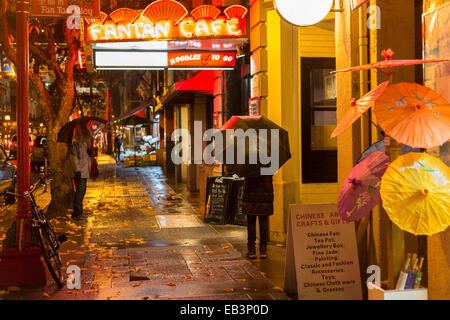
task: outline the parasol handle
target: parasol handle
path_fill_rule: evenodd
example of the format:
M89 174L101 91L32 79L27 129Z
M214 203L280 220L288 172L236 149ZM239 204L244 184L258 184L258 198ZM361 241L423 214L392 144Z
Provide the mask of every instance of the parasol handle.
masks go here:
M377 124L372 121L372 118L371 120L365 112L364 115L367 119L378 131L382 137L385 137L386 134L385 133Z

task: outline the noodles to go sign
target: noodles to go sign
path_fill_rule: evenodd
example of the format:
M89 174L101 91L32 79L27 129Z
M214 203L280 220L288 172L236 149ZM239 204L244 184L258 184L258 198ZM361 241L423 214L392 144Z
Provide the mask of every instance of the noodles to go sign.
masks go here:
M94 19L86 19L87 25L87 42L103 42L126 41L180 39L215 38L238 38L246 35L246 17L249 9L239 5L234 5L222 10L212 5L204 5L189 11L180 3L172 0L160 0L152 3L142 11L137 11L127 8L118 9L107 15L102 12L100 18Z

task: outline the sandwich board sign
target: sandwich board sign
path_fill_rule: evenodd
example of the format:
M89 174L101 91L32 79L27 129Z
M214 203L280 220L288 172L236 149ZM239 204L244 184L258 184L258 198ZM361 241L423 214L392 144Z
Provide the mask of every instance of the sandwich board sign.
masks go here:
M336 204L317 204L312 205L290 205L288 237L286 255L285 292L297 292L299 300L362 300L362 291L358 256L354 223L345 222L338 216Z

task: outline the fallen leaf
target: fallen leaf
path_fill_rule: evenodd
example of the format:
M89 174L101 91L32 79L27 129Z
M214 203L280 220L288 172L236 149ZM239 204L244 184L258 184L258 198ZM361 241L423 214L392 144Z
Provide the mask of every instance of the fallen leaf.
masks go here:
M11 286L6 289L10 292L19 291L21 290L19 287L15 286Z
M283 244L275 244L275 246L279 247L283 247Z
M136 267L135 270L136 273L140 271L141 269L141 267Z
M246 291L250 291L251 289L252 288L243 287L245 288L241 288Z
M169 286L176 286L176 284L172 282L166 284Z
M224 249L223 250L230 248L229 246L225 246L220 249Z
M147 296L144 297L142 297L142 300L148 300L151 298Z
M133 287L137 287L141 285L141 283L136 283L131 286Z
M271 289L278 291L283 292L283 289L281 287L277 286L276 286Z
M232 292L235 291L231 288L226 288L225 287L224 292Z
M236 279L235 281L240 282L244 282L248 280L244 278L240 279Z
M50 297L48 293L44 292L43 295L45 298L49 298Z

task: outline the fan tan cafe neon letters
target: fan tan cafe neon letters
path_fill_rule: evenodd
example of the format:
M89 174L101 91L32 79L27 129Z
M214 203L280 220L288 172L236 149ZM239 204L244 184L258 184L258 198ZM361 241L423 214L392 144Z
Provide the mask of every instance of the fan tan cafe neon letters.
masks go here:
M86 19L87 25L87 41L92 42L123 41L176 39L211 38L222 37L226 38L241 37L246 35L246 17L248 9L242 6L236 5L229 7L223 11L213 6L206 5L193 9L190 13L179 3L175 1L156 1L140 12L125 8L119 9L113 12L109 16L102 12L100 19Z

